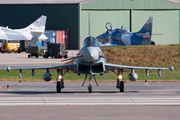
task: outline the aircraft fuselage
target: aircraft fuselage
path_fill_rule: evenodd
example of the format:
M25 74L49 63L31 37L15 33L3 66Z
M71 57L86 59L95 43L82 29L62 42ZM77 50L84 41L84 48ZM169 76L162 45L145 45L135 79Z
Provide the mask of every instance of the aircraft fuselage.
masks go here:
M25 28L19 29L11 29L7 27L0 27L0 40L12 40L10 41L17 40L15 41L20 40L47 40L47 38L44 34L46 20L46 16L43 16L43 15L31 24Z
M132 33L126 30L120 29L116 29L108 32L109 36L105 34L107 34L108 33L104 33L98 36L97 37L98 41L105 43L110 43L114 46L115 45L119 46L124 45L124 46L137 45L150 45L151 43L151 39L149 38L143 38L142 36L136 35L138 33Z
M107 30L102 34L96 37L100 43L101 41L102 43L103 44L99 46L104 46L104 43L106 46L106 43L110 43L109 47L110 46L118 46L125 45L123 46L138 45L155 45L154 41L151 40L152 30L152 23L153 19L154 18L150 17L141 29L137 32L132 33L125 29L122 29L123 27L114 29L111 23L109 21L105 26ZM110 24L110 28L106 27Z
M40 34L33 34L30 30L26 30L16 29L18 30L14 29L15 30L11 29L2 27L0 27L0 39L3 40L33 40L42 39L46 39L46 36L42 35L42 33Z
M104 55L103 54L100 48L98 47L85 47L81 48L81 49L78 54L80 55L84 55L80 58L76 58L74 62L78 64L76 70L79 74L92 74L90 75L100 74L104 73L106 71L103 63L106 62L105 58L100 57L100 55Z

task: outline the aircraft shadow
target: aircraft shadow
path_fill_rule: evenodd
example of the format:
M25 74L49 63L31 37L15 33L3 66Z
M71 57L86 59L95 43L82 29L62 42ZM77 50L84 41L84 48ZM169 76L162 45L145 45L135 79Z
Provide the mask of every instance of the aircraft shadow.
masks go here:
M100 93L105 94L103 93L109 94L107 93L112 94L112 93L116 94L131 93L137 93L140 91L126 91L122 92L116 91L92 91L92 93L90 93L87 91L61 91L61 93L57 93L56 91L0 91L0 93L5 94L13 94L26 95L30 95L45 94L59 94L63 93L61 94L66 93L64 94L69 93L75 93L73 94L78 93L80 93L85 94L83 93L87 94L87 93L91 94L96 93Z

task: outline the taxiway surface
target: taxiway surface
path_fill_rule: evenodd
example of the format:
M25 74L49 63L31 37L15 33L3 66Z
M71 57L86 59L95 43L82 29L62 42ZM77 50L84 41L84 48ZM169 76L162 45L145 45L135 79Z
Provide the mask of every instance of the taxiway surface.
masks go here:
M65 82L65 87L62 91L62 93L56 93L56 85L52 82L47 83L45 82L24 82L20 85L16 82L6 82L2 81L0 84L2 89L0 91L0 119L4 120L9 119L18 120L19 118L23 118L23 120L34 119L65 119L133 119L140 119L144 120L145 119L150 120L154 119L163 120L170 120L168 119L178 120L180 117L179 111L180 109L180 82L151 82L147 84L140 82L129 82L125 84L125 93L120 93L118 89L115 88L115 83L111 82L103 82L98 84L101 86L97 87L93 82L93 93L88 93L87 87L88 83L86 83L84 87L81 86L82 82ZM10 90L6 90L6 86L8 83L10 86Z
M118 92L120 91L115 87L115 83L111 82L99 83L100 87L93 84L93 94L89 94L87 88L88 84L87 82L82 88L81 82L65 82L65 87L62 91L62 93L56 93L56 85L52 82L23 82L23 85L19 85L18 82L0 82L1 88L0 95L0 105L29 105L33 104L40 105L180 105L180 82L163 82L165 83L157 82L152 82L148 84L141 82L129 82L125 84L125 93ZM10 87L10 90L6 90L7 83ZM1 100L6 100L2 102Z
M51 119L55 120L64 119L71 119L75 120L86 119L108 119L125 119L132 120L136 119L141 120L156 120L179 120L180 116L179 112L180 110L180 82L151 82L147 84L140 82L129 82L125 84L125 92L121 94L117 88L116 90L116 82L100 82L98 88L93 81L93 93L89 94L87 88L88 82L82 87L82 82L65 82L65 87L62 91L62 93L56 93L56 84L53 82L22 82L22 86L17 82L4 81L0 81L0 120L10 120L8 119L18 120L23 119L21 120L40 119L47 120ZM4 68L8 66L15 67L28 67L60 65L62 59L53 59L51 58L45 59L41 57L37 59L34 57L29 59L26 53L16 54L13 53L9 54L0 54L0 69ZM73 57L79 51L69 51L69 57ZM10 90L6 90L6 85L10 85Z
M13 67L11 68L16 67L36 67L40 66L38 67L45 66L51 66L60 65L64 63L65 62L60 62L65 59L63 58L64 59L57 58L59 59L54 59L53 57L53 60L50 56L48 59L46 59L41 56L39 56L39 58L34 57L34 56L30 58L28 58L28 54L24 52L23 52L19 54L18 53L16 54L12 52L13 53L7 54L9 53L3 53L5 54L0 53L0 69L3 69L7 67L8 66ZM68 50L68 57L72 57L76 56L76 55L78 52L78 50Z

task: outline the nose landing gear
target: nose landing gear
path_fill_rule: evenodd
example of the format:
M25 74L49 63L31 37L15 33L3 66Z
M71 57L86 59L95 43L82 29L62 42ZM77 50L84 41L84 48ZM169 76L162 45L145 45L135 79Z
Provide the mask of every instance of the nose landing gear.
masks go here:
M92 82L93 78L92 80L92 74L90 74L89 77L89 82L88 89L89 93L92 93ZM88 75L85 75L85 79L82 85L83 87L85 82L86 82L87 76ZM96 85L99 86L96 80L95 75L93 75Z
M92 85L89 85L88 88L89 93L92 93Z
M90 73L89 78L89 83L88 87L89 93L92 93L92 75Z

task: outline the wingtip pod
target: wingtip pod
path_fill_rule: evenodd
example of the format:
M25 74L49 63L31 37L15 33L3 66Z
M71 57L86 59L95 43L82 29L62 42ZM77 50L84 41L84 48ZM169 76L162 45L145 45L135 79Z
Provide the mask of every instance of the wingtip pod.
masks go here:
M7 68L4 69L8 71L8 73L11 69L11 68L9 65Z
M175 67L171 66L168 68L172 71L175 69L173 68Z

